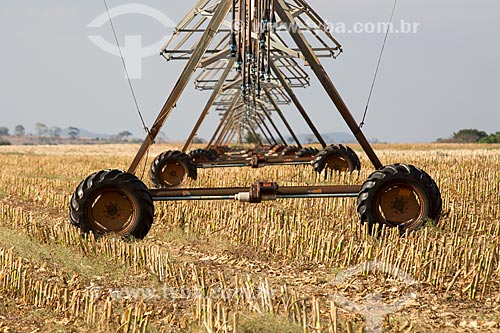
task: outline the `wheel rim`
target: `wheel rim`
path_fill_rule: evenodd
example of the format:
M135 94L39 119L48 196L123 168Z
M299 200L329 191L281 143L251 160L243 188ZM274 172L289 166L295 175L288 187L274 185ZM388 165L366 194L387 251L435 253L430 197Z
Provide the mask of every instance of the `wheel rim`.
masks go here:
M340 156L331 156L326 160L325 167L328 169L336 171L345 172L350 171L350 165L348 161L344 157Z
M160 176L163 182L168 186L176 186L182 184L184 181L187 173L185 167L181 164L177 162L170 162L165 164L161 170Z
M377 201L377 210L380 220L384 223L392 227L400 226L406 229L412 229L419 225L422 218L428 210L428 206L425 201L422 191L418 187L408 184L399 183L386 186L379 193Z
M113 189L111 190L105 190L97 195L89 207L89 211L90 223L94 230L103 234L110 233L114 233L119 235L126 234L133 225L137 215L137 210L136 203L129 194L119 189Z

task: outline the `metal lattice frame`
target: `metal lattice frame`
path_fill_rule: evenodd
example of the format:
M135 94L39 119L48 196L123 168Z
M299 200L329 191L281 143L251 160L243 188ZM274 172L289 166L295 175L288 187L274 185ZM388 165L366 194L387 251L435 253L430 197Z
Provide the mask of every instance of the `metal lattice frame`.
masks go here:
M199 0L185 17L180 21L171 37L161 50L161 54L168 60L187 60L192 56L200 37L207 29L221 3L227 2L227 0ZM309 33L314 38L310 39L313 50L318 57L331 57L336 58L342 51L342 46L331 34L326 23L316 11L303 0L294 0L286 2L287 8L296 21L297 26L302 33ZM230 53L230 42L234 19L242 22L241 18L227 19L222 22L222 26L218 31L218 37L212 41L212 46L207 49L205 58L200 62L203 67L216 61L227 57ZM283 22L279 17L270 18L276 26L275 32L271 37L271 45L274 53L281 57L287 56L304 60L298 47L290 47L287 42L288 30L280 28ZM237 7L245 1L233 1ZM257 35L253 33L252 38L259 39Z
M252 10L244 11L242 6L255 4L255 0L225 0L218 1L200 0L195 7L180 23L173 36L161 52L168 60L187 59L187 63L180 77L128 171L134 173L142 159L170 114L197 68L211 65L225 58L231 58L230 63L234 62L245 67L238 71L243 76L242 95L243 103L247 106L255 102L257 93L262 87L259 80L249 76L251 72L255 72L255 64L251 58L256 56L250 53L261 42L260 52L267 50L267 73L269 79L272 72L311 128L315 128L307 114L284 75L274 61L275 57L293 58L304 61L314 73L375 167L382 167L381 163L327 74L319 59L327 51L329 57L336 57L342 50L340 45L329 33L323 20L304 1L298 0L286 2L282 0L271 0L273 18L267 18L266 24L267 40L262 40L252 24L246 24L237 30L228 19L232 10L234 20L237 11L240 17L244 16L247 21L251 21ZM211 108L230 73L234 63L227 65L224 69L220 68L218 72L223 71L217 82L219 89L214 89L211 100L206 107ZM321 144L326 146L319 133L314 132ZM238 46L234 45L237 31L240 41ZM311 21L317 23L316 29L309 26ZM310 33L312 42L305 38L306 33ZM226 119L230 116L232 112L226 112ZM262 64L266 59L261 54ZM290 41L282 36L286 33ZM267 48L261 45L267 42ZM292 41L296 47L290 46ZM286 25L287 31L282 30ZM254 77L261 77L253 73ZM222 127L229 127L225 123ZM198 38L193 37L202 34ZM306 17L311 20L307 22Z

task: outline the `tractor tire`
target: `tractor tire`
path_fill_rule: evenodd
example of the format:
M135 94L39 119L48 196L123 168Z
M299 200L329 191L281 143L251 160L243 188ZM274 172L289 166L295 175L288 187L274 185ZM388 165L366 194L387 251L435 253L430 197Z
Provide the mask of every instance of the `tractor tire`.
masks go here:
M190 151L189 154L188 154L193 161L193 162L198 163L208 162L216 160L218 157L218 155L214 150L197 149Z
M442 209L442 201L440 192L438 187L432 178L422 170L412 165L397 164L384 167L374 172L364 183L358 197L358 204L357 209L359 217L362 223L368 223L370 233L373 234L375 225L399 228L401 234L421 228L428 222L436 224L440 217Z
M153 185L157 188L175 187L180 185L185 182L188 177L196 181L197 177L197 168L190 156L180 151L167 151L156 157L151 166L150 173L150 179Z
M316 148L310 147L300 149L296 154L296 157L301 158L308 157L312 157L316 156L319 152L320 151Z
M335 144L327 147L320 151L311 162L315 171L319 173L323 172L325 170L337 171L342 172L350 172L359 171L361 167L360 161L356 153L349 147L339 144Z
M134 175L120 170L104 170L91 175L80 183L73 194L70 203L70 222L84 233L93 233L97 236L109 234L114 234L124 238L133 238L142 239L147 235L153 223L154 207L151 195L145 184Z
M220 157L220 153L215 149L209 149L208 151L211 156L212 156L214 160L216 160Z
M281 155L284 156L293 156L301 149L297 146L293 145L291 146L287 146L281 151Z

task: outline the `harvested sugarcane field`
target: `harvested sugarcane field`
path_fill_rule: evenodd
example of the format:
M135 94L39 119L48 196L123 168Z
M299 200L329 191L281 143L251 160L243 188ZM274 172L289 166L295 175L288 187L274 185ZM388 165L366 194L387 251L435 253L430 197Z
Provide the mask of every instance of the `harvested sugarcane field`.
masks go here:
M500 299L500 210L498 194L500 190L500 147L483 145L380 145L374 146L381 159L388 164L401 160L424 167L432 175L441 190L443 209L438 224L430 222L402 237L396 229L386 228L373 237L359 221L355 198L292 199L265 202L259 205L229 201L157 202L151 230L143 240L83 234L71 224L68 215L69 200L81 180L95 170L106 169L111 159L117 168L126 168L137 148L133 145L81 146L0 147L0 196L0 328L6 332L57 331L160 332L360 332L379 329L384 332L498 332ZM357 184L367 178L372 170L363 167L354 173L338 172L318 174L309 165L260 168L200 169L197 181L189 181L188 187L249 186L260 180L281 181L282 185ZM176 148L158 145L153 148L154 153ZM361 166L369 162L360 154Z

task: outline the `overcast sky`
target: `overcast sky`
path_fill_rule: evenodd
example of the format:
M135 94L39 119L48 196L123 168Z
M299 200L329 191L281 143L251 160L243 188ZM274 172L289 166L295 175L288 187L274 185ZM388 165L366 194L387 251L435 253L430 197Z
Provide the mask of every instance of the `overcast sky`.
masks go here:
M396 24L403 20L420 24L416 34L390 34L365 128L366 136L389 142L425 142L448 136L460 128L476 128L490 132L500 131L500 110L498 100L500 89L500 4L498 0L400 0L395 17ZM74 126L95 132L112 134L129 129L137 138L144 136L124 75L120 59L103 51L91 42L88 36L98 35L113 43L109 23L94 29L88 25L103 12L103 0L0 0L0 7L0 76L0 126L7 126L13 131L14 126L21 124L30 132L37 122L60 127ZM356 119L361 120L384 34L357 34L341 33L336 35L344 48L344 54L337 60L325 59L325 65ZM142 79L133 81L147 125L151 125L182 69L183 62L167 63L157 55L144 59ZM308 0L328 22L347 24L387 21L394 0ZM209 93L195 92L191 84L163 130L168 138L182 140L186 138L201 111ZM347 128L324 93L315 81L310 89L296 91L321 132L348 132ZM125 15L114 19L121 43L125 44L125 36L140 35L145 46L166 40L170 31L160 23L144 15ZM186 0L143 0L125 1L107 0L110 8L129 3L140 3L157 9L177 23L195 2ZM309 133L307 127L291 107L286 112L297 132ZM207 138L213 132L218 116L213 112L198 135Z

